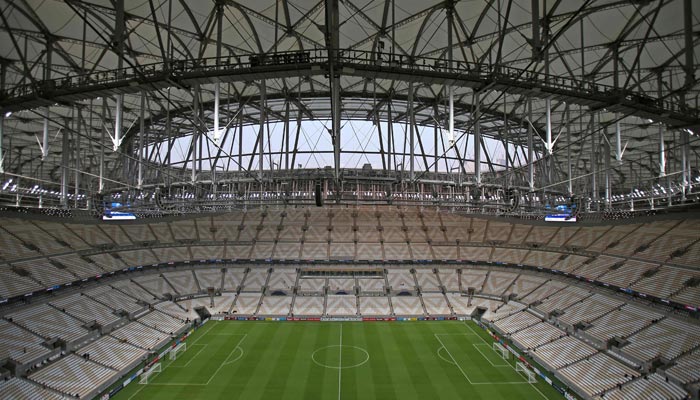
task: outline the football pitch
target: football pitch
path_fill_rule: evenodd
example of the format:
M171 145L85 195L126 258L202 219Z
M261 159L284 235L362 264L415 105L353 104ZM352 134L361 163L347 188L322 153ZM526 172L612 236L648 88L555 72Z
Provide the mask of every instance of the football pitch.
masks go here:
M162 372L151 376L147 384L132 383L117 395L116 400L145 399L270 399L308 400L313 399L376 399L380 400L479 399L562 399L561 395L543 381L531 385L514 367L514 360L506 361L492 350L492 339L472 322L448 321L400 322L267 322L209 321L187 340L187 349L173 361L161 360Z

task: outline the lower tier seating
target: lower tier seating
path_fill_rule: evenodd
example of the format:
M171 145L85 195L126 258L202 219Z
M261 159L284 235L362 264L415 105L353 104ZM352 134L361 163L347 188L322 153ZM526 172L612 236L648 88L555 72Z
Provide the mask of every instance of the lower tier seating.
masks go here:
M638 372L630 368L602 353L599 353L589 358L586 358L580 361L559 370L559 374L578 387L589 396L595 396L600 394L607 390L632 380L640 375Z
M29 379L71 396L76 396L80 398L86 398L93 393L100 387L117 374L116 370L101 366L76 355L69 355L53 363L37 372L30 375Z

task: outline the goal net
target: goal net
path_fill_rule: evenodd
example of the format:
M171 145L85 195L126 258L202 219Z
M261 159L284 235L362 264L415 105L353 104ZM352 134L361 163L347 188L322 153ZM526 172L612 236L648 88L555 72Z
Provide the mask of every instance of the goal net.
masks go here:
M157 364L152 365L149 369L145 371L140 375L140 379L139 384L148 384L150 378L154 375L161 372L161 364L159 363L155 363Z
M499 343L498 342L494 342L492 346L492 349L497 353L505 360L509 360L511 352Z
M186 347L186 342L182 342L174 348L169 352L169 359L172 360L176 360L178 356L181 352L185 352L187 348Z
M528 382L531 383L536 383L536 374L522 363L517 361L516 366L516 372L517 372L526 377Z

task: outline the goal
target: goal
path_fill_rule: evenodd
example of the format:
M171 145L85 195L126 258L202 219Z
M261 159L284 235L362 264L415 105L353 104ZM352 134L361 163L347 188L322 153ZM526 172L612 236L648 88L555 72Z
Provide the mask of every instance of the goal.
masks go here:
M516 372L520 373L526 377L529 384L530 383L536 383L536 374L521 362L517 362L516 365Z
M180 352L184 352L187 350L186 343L187 342L182 342L174 348L169 352L169 359L174 361L175 360L176 360Z
M152 365L149 369L145 371L140 375L140 379L139 384L148 384L148 382L151 376L161 372L161 364L159 363L155 363L157 364Z
M494 351L500 355L504 360L509 360L511 352L499 343L498 342L494 342L492 346L493 351Z

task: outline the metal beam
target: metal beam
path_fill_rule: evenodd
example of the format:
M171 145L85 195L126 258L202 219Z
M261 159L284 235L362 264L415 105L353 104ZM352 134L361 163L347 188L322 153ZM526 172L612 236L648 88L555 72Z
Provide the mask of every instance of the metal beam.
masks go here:
M685 86L689 91L695 81L695 68L694 64L695 50L693 43L693 23L692 4L692 0L684 0L684 31L685 53ZM687 102L689 99L683 99Z
M540 29L539 4L540 0L531 0L532 32L532 41L531 45L532 59L534 61L538 60L540 56Z

